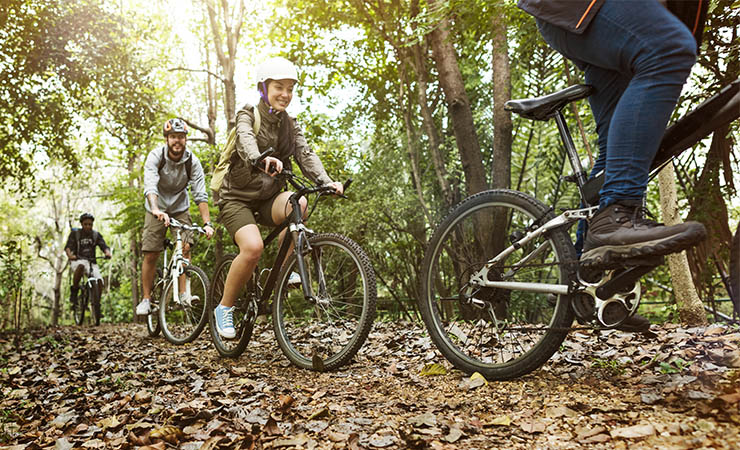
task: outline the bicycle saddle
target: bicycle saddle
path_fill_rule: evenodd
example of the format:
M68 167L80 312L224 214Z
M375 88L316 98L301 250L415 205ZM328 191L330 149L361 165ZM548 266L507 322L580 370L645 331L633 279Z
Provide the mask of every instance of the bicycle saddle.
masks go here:
M536 120L546 120L550 118L563 107L569 103L587 97L593 93L595 89L591 85L580 84L571 86L560 91L540 97L525 99L506 101L504 109L521 115L526 118Z

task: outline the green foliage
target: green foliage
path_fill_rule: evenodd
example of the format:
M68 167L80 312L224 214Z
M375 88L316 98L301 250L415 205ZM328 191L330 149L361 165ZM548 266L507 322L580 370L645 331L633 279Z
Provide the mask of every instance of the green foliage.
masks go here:
M624 374L625 370L622 364L618 361L614 359L608 359L594 358L592 361L592 367L603 371L607 373L611 376L618 376Z
M669 362L659 362L659 371L664 374L669 374L680 373L684 371L691 365L691 361L686 361L681 358L677 358Z

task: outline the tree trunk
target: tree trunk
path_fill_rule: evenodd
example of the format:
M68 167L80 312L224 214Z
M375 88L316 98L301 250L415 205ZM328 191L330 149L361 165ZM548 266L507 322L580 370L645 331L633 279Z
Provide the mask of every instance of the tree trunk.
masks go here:
M706 325L707 321L702 302L697 293L692 279L687 257L685 252L669 255L668 260L673 286L673 290L678 307L680 320L685 324L691 326ZM678 207L674 168L672 164L667 164L659 174L659 180L660 200L662 216L665 224L669 226L681 223L681 219L678 213Z
M417 99L421 114L423 129L429 140L429 151L431 155L437 181L443 196L445 209L449 209L454 204L456 195L454 193L449 180L449 175L446 169L444 158L441 152L442 146L441 144L442 140L435 123L432 111L430 107L427 95L428 86L427 73L427 68L425 61L427 54L426 46L418 45L414 45L411 50L413 54L413 62L417 77Z
M243 0L240 0L234 17L230 16L227 0L221 0L220 18L211 0L204 0L208 14L214 45L219 63L223 74L224 96L224 113L228 124L227 133L235 126L236 98L234 76L236 60L237 45L240 37L240 30L244 21L245 9ZM219 22L219 18L223 19L223 31ZM224 36L226 48L224 51Z
M439 81L444 94L463 168L466 178L466 188L468 195L483 191L487 186L481 153L469 100L464 88L464 84L455 49L451 41L450 31L451 25L447 18L443 18L430 34L430 43L434 60L439 76ZM435 9L444 9L441 0L432 0L429 5Z
M61 297L61 286L64 275L66 265L63 260L64 257L61 256L56 259L54 284L53 293L53 299L51 323L52 326L57 326L61 312L61 306L63 303Z
M714 282L705 275L712 273L709 258L716 254L724 255L729 260L728 250L731 246L732 232L729 226L729 220L727 206L722 189L723 184L730 184L726 181L722 183L720 176L722 165L726 177L732 174L730 159L732 152L730 142L727 138L729 130L729 125L725 125L714 132L711 144L698 180L693 188L691 206L688 218L701 222L706 226L708 233L708 238L689 251L689 259L699 292L704 293L705 297L709 295L711 291L708 287Z
M493 96L494 100L493 111L494 132L492 165L491 170L491 187L496 188L509 188L511 180L511 167L512 135L513 127L510 113L504 110L504 103L511 99L511 85L507 38L506 18L501 14L495 14L492 25L493 35L492 44Z

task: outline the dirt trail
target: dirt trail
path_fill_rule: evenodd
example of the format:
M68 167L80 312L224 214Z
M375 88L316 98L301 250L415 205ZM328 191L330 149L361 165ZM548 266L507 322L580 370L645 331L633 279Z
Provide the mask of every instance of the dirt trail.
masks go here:
M427 334L413 323L378 323L360 354L350 366L331 374L294 369L282 355L269 328L257 330L246 352L237 360L219 359L206 332L193 344L179 347L146 336L146 328L134 325L105 325L98 327L69 327L25 334L18 344L12 335L0 335L0 444L16 448L135 448L143 444L158 448L208 449L221 448L269 449L382 448L484 449L505 448L740 448L740 331L717 326L704 329L654 328L656 336L650 338L617 332L597 333L574 332L545 368L515 381L491 382L462 375L438 355ZM422 370L434 362L446 368L445 375L421 376Z

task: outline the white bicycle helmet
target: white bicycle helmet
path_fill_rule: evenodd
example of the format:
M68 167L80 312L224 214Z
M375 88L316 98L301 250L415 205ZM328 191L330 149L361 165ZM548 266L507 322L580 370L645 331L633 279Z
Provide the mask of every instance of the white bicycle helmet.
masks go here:
M257 81L258 85L268 80L276 80L289 79L298 82L298 74L296 66L288 60L282 57L272 57L261 63L257 70Z

